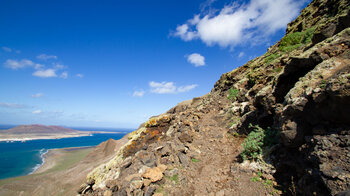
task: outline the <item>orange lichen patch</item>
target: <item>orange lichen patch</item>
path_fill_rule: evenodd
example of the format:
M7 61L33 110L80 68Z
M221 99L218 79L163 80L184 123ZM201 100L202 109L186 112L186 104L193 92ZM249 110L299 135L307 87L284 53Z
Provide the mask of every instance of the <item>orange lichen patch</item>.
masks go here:
M136 141L132 141L132 143L126 147L127 150L135 148L136 144Z
M160 133L160 131L158 130L153 130L151 133L151 137L154 137Z
M145 123L145 127L147 128L161 126L165 124L166 123L170 122L170 117L167 115L162 115L160 116L151 118Z

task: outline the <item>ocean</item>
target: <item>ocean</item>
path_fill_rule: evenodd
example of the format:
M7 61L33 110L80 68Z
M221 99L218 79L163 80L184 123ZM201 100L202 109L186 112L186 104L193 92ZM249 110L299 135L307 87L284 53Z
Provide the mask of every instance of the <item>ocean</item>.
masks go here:
M31 173L40 166L43 162L43 154L46 153L48 149L60 148L75 147L95 146L111 138L116 140L122 138L126 134L132 131L127 129L116 129L86 128L75 129L77 130L102 131L119 132L123 133L112 133L94 134L91 136L80 137L70 138L54 139L40 140L32 140L24 142L0 142L0 179L2 179L19 176L27 175Z

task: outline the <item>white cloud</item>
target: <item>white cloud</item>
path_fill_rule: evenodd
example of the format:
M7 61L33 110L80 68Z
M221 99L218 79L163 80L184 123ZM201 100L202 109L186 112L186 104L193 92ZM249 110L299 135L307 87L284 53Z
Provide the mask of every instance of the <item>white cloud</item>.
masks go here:
M39 114L43 112L40 110L36 110L31 113L33 114Z
M22 52L19 50L14 51L18 54L20 54Z
M34 65L34 64L31 60L25 59L19 60L21 61L10 59L8 59L4 64L5 67L16 70L21 68L30 67Z
M298 15L304 0L251 0L249 4L238 5L235 3L225 6L220 12L213 14L212 13L206 14L201 18L197 15L192 19L188 20L185 24L179 25L173 35L177 36L186 41L197 39L202 40L206 45L211 46L216 44L222 47L233 47L237 45L248 41L252 42L255 40L263 40L278 30L286 28L287 24Z
M191 90L198 86L198 85L195 84L191 85L183 86L175 87L177 86L173 83L175 82L162 82L158 83L158 82L151 81L149 84L151 93L162 94L173 94L186 92Z
M34 69L40 69L46 66L43 65L41 64L36 64L38 63L34 64Z
M26 106L22 104L10 103L0 103L0 107L9 108L25 108Z
M84 75L79 73L80 74L76 74L77 77L82 78L84 77Z
M197 84L193 84L193 85L182 86L178 87L177 92L182 93L183 92L187 92L193 89L198 86Z
M31 97L35 98L39 98L45 95L42 93L35 93L37 94L32 94Z
M61 78L66 79L67 79L68 75L68 72L62 72L60 76Z
M7 52L12 52L12 49L7 47L2 47L3 50Z
M192 64L196 67L203 66L205 65L205 57L197 53L193 53L187 56L186 54L187 58L187 61Z
M244 52L240 52L238 56L240 58L244 56L245 55Z
M48 69L44 70L40 70L36 71L31 75L38 77L44 78L57 77L56 72L56 70L52 69Z
M59 70L61 69L65 69L68 67L64 65L59 63L53 63L55 69Z
M57 56L53 55L41 54L39 55L35 58L42 60L47 61L45 60L52 59L57 59Z
M134 91L133 96L138 97L143 97L143 96L145 93L145 91L141 90L139 91Z

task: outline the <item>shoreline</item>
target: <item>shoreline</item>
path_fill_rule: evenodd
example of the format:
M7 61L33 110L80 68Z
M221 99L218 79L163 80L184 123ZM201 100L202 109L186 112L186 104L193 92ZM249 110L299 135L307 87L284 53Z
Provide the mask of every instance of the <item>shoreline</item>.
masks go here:
M46 157L45 157L48 152L49 154L50 149L42 149L38 152L40 153L41 161L42 161L41 164L37 164L33 169L33 171L32 171L28 174L27 175L33 174L40 168L45 164ZM41 151L44 150L44 152Z
M41 164L37 164L33 169L33 171L27 174L27 175L43 173L43 172L47 171L57 165L57 160L63 156L64 156L64 152L82 150L90 148L94 148L96 146L82 146L80 147L74 147L60 148L46 149L46 152L40 154L41 160L42 158L42 162Z

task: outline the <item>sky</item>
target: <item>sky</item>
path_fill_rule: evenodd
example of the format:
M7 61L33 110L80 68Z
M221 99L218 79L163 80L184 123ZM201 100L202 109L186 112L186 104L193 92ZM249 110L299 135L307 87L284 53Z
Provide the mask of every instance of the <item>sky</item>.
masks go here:
M38 124L89 127L135 128L152 116L162 114L180 102L207 94L222 74L243 65L248 61L265 53L268 48L283 37L288 23L296 18L309 1L305 0L238 0L234 1L222 0L109 0L77 0L73 1L61 0L40 1L12 0L1 0L0 5L0 124Z

